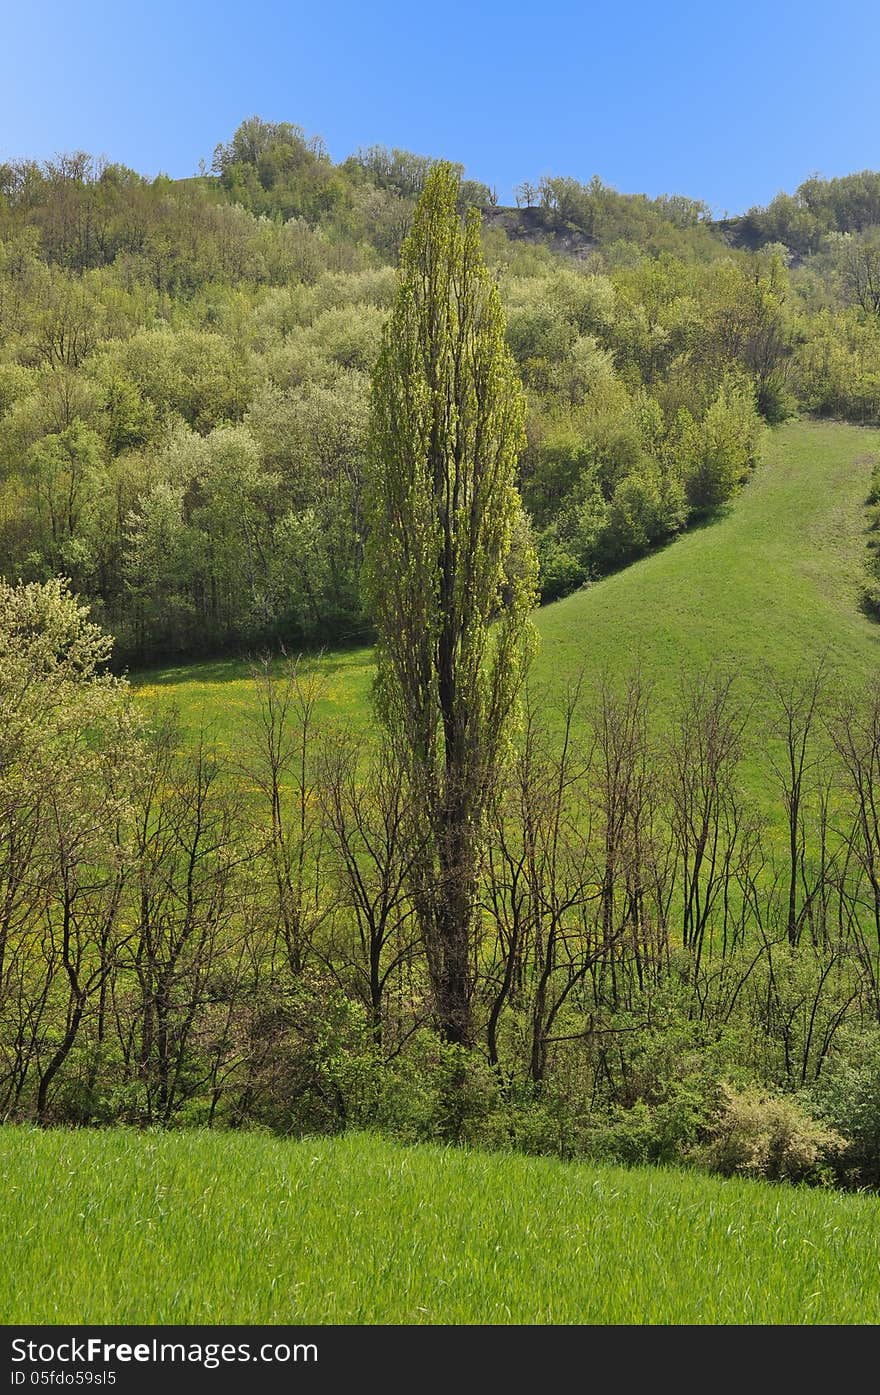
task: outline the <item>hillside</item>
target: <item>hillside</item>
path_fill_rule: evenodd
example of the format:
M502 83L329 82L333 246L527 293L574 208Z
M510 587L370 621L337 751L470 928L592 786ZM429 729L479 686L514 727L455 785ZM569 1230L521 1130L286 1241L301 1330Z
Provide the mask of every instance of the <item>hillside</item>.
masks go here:
M0 1279L0 1321L7 1323L535 1323L876 1323L880 1318L876 1255L880 1237L880 1208L875 1200L655 1169L630 1171L427 1147L405 1148L362 1135L294 1142L251 1135L146 1135L123 1131L40 1132L6 1127L0 1133L5 1198L0 1233L5 1262Z
M177 181L147 177L80 152L45 163L17 159L0 166L0 578L37 582L64 575L113 637L117 663L134 668L250 652L259 647L330 648L367 639L370 617L360 565L368 537L369 384L395 293L395 268L436 160L374 146L335 164L321 141L295 125L253 117L217 148L213 174ZM802 413L876 426L880 420L880 320L871 297L877 254L870 228L879 216L869 177L809 188L811 232L793 238L778 206L743 250L713 224L704 203L670 194L654 199L560 176L516 186L517 207L500 207L493 191L451 164L456 212L481 210L481 254L500 290L508 349L525 392L526 438L519 453L522 500L533 524L542 600L555 600L646 555L720 511L756 462L764 429Z
M844 425L798 422L773 431L758 472L721 517L612 576L538 611L536 618L541 644L532 679L554 705L582 669L587 681L605 673L623 675L637 666L667 697L687 678L710 668L732 670L741 677L750 696L761 698L769 670L789 676L824 655L853 681L866 678L880 657L880 628L858 609L858 582L865 555L865 503L873 453L880 453L880 433ZM248 666L243 660L170 667L133 676L140 695L151 701L175 701L190 724L203 716L212 722L222 745L234 746L238 726L254 702ZM309 660L310 669L325 676L321 710L329 717L367 728L372 664L369 649L353 649Z
M460 212L482 199L452 168L373 150L343 169L300 132L252 121L218 154L219 186L172 190L89 164L23 171L2 215L0 380L0 644L11 723L1 764L6 995L0 997L0 1116L20 1122L260 1127L299 1136L375 1127L408 1142L455 1142L629 1163L676 1163L856 1186L879 1184L875 1090L880 1004L877 866L877 630L858 607L878 484L880 319L838 297L835 280L796 282L782 256L724 251L690 202L630 200L556 180L546 203L490 230ZM475 703L484 656L454 634L482 635L495 610L499 567L507 568L505 644L528 618L532 574L545 601L528 708L506 763L492 761L505 684ZM412 757L380 739L371 705L370 615L419 681L405 727ZM426 487L406 414L428 402L446 490ZM545 241L578 228L599 247L583 259ZM822 658L829 678L819 707L797 680ZM269 657L254 677L245 655L307 654L295 675ZM435 356L438 305L463 347ZM117 667L136 671L136 703L105 665L112 645ZM137 703L148 714L176 704L181 724L136 722ZM742 1127L744 1156L722 1157L720 1133ZM571 741L559 741L560 714L576 689ZM424 365L449 363L460 378L430 383ZM424 715L423 687L448 703ZM479 614L457 615L460 585ZM786 711L790 764L778 761Z
M77 747L69 763L69 807L86 808L121 872L113 906L118 940L85 940L95 920L77 922L84 950L99 960L77 1053L60 1074L37 1048L13 1043L7 1093L19 1119L122 1122L257 1123L290 1134L377 1127L407 1141L445 1140L630 1162L692 1162L718 1133L728 1083L795 1097L733 1104L760 1138L781 1128L779 1148L735 1164L775 1177L792 1137L800 1141L781 1175L877 1185L878 951L871 888L878 847L870 808L877 792L877 627L859 609L859 574L866 556L867 496L878 434L849 426L793 423L775 431L755 476L713 523L535 615L542 642L534 673L537 716L485 812L486 846L474 924L474 1048L465 1065L431 1034L431 1010L405 866L413 848L408 788L379 737L369 698L374 656L366 647L308 657L302 670L323 682L310 722L310 691L290 685L280 663L255 682L244 660L178 667L137 676L136 699L148 713L177 704L183 731L132 740L119 712L106 795ZM832 680L809 739L793 815L771 736L794 677L824 657ZM54 1011L74 989L30 933L20 932L13 949L47 1042L52 1027L42 973L52 980ZM637 665L655 693L652 710L594 692L605 674L623 680ZM580 677L584 691L569 744L554 738L559 708ZM107 823L107 800L117 798L117 762L131 761L131 795L117 824ZM748 720L704 683L731 674ZM141 1023L169 1013L167 982L172 981L171 1033L143 1039ZM313 738L332 726L355 739L326 744ZM845 683L862 690L850 708L837 702ZM38 1098L14 1092L29 1069ZM39 766L20 774L41 795Z
M683 676L710 665L735 669L758 694L769 668L787 674L825 654L853 679L865 676L880 657L880 630L858 608L858 581L865 557L865 500L868 492L872 455L880 451L880 434L842 425L800 422L771 433L762 465L721 517L611 577L541 611L542 647L535 674L553 687L583 664L588 672L623 671L639 661L647 675L669 691Z

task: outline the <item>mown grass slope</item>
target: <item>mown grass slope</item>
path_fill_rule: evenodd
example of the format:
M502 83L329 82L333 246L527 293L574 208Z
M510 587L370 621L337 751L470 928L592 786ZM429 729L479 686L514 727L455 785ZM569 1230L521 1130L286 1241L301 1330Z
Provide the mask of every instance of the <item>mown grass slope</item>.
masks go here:
M58 1132L0 1128L4 1199L0 1215L0 1323L62 1323L877 1323L880 1319L880 1203L878 1199L654 1169L629 1171L503 1154L492 1155L431 1147L407 1148L363 1134L292 1142L259 1135L141 1134L122 1130Z
M880 454L880 433L846 425L797 422L769 435L763 465L723 516L622 571L540 611L535 618L542 641L532 677L552 708L581 670L588 683L603 674L621 675L638 665L665 704L683 679L708 670L731 671L740 678L744 697L763 702L770 670L789 677L822 655L851 681L864 681L880 663L880 628L859 609L859 580L865 556L867 494L872 455ZM141 694L155 704L175 702L187 726L209 721L222 748L235 749L255 700L248 663L234 660L167 668L134 676ZM324 676L319 716L367 730L370 726L371 650L362 648L311 658L305 667Z
M534 672L552 689L582 665L587 673L624 671L637 662L662 690L672 691L681 677L713 666L740 674L753 694L761 695L769 669L788 676L823 655L854 679L864 678L880 660L880 628L859 609L859 585L866 554L866 501L873 457L880 453L880 433L841 424L797 422L768 434L763 464L722 516L587 590L543 609L539 620L543 645Z

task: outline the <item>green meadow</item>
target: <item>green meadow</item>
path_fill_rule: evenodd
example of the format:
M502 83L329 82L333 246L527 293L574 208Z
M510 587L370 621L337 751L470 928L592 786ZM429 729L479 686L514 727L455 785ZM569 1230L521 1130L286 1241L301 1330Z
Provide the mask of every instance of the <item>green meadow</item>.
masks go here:
M539 611L535 617L541 643L531 676L552 724L570 686L582 675L587 690L604 676L620 679L637 668L654 689L661 713L669 710L679 686L704 673L735 674L742 701L754 705L752 729L762 753L772 746L763 733L770 711L769 676L790 679L824 657L831 669L855 685L866 682L880 660L880 627L859 609L860 582L866 554L866 500L872 461L880 452L879 432L835 423L795 422L768 433L763 462L722 516L615 574ZM250 662L238 659L181 665L133 675L137 693L154 709L176 707L187 730L206 724L222 751L235 752L256 706ZM366 736L371 730L372 653L367 647L305 657L304 670L320 678L319 722L349 727ZM750 789L770 809L772 776L766 759L750 758L743 769Z
M661 1170L622 1170L513 1155L397 1145L365 1134L291 1141L260 1135L190 1133L142 1134L120 1130L59 1132L7 1126L0 1131L5 1203L0 1211L0 1323L335 1323L358 1324L877 1323L880 1319L880 1210L874 1198Z
M880 433L846 425L799 422L769 432L762 465L721 516L624 570L540 612L539 622L542 644L534 675L552 691L582 666L587 674L624 672L636 662L665 695L671 695L682 677L714 667L741 674L751 695L761 697L769 670L788 676L823 655L856 680L866 677L880 658L880 628L859 609L859 584L866 553L866 500L873 457L880 453Z

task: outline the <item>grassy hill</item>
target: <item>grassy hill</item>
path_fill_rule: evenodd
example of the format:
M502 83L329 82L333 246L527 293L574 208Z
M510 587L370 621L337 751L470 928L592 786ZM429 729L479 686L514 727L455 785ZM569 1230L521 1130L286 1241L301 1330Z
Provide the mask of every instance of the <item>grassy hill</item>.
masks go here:
M877 1199L653 1169L630 1171L514 1155L403 1147L362 1134L291 1142L258 1134L43 1132L0 1128L0 1163L5 1181L0 1223L0 1322L599 1323L880 1323L880 1209ZM734 671L761 718L769 670L789 675L824 654L847 679L866 682L878 667L880 632L858 609L859 577L865 550L865 495L880 433L834 424L793 423L771 435L762 467L722 518L616 575L544 610L536 617L543 641L534 676L552 706L576 675L622 674L638 662L665 706L681 680L712 666ZM234 753L256 699L245 661L168 668L136 678L142 702L179 704L185 723L213 720L221 744ZM364 648L310 659L307 667L324 677L321 717L370 730L371 653ZM748 772L759 796L769 782L763 754Z
M53 1132L7 1127L0 1131L5 1203L0 1214L0 1322L63 1323L875 1323L880 1321L880 1287L876 1259L880 1237L880 1206L875 1199L661 1170L632 1171L432 1147L406 1148L365 1135L294 1142L254 1135L138 1134L120 1130Z
M852 681L864 681L880 662L880 628L859 609L859 578L865 555L865 510L872 456L880 452L879 432L833 423L796 422L772 432L757 474L721 517L611 577L542 609L536 617L541 640L533 681L547 694L549 711L581 669L589 681L603 673L622 675L638 664L662 700L671 698L683 678L710 669L734 672L742 682L743 696L757 700L759 722L770 670L789 676L823 655ZM175 701L187 723L210 720L221 745L233 750L254 700L247 662L223 661L169 668L135 676L141 695L155 702ZM357 648L309 660L309 668L324 675L321 715L367 730L370 724L371 651ZM759 792L765 782L763 771L754 766L750 781Z
M770 434L762 467L721 517L593 587L544 609L540 618L542 645L535 673L552 687L582 664L589 671L623 671L636 662L665 690L672 691L681 676L713 665L735 669L759 695L768 669L787 674L824 654L854 678L864 677L880 659L880 629L858 609L859 576L865 560L865 504L873 454L880 452L880 433L844 425L797 422Z

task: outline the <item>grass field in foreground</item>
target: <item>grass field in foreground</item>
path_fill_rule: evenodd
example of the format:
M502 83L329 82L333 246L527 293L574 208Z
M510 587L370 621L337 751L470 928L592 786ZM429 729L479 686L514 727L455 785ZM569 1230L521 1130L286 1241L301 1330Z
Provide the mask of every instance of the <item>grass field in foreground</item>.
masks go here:
M587 1323L877 1323L880 1319L880 1199L660 1170L628 1171L510 1155L400 1146L365 1135L294 1142L260 1135L142 1134L125 1131L44 1132L8 1126L0 1130L3 1202L0 1212L0 1323L14 1323Z
M722 517L622 571L536 613L541 643L532 678L553 704L582 668L587 678L630 671L637 663L666 699L686 675L713 667L741 675L746 695L762 701L769 669L788 675L822 654L852 679L863 680L880 664L880 627L859 611L859 579L866 555L866 499L873 455L880 454L880 433L840 424L797 422L770 433L763 465ZM221 748L237 748L243 721L255 707L248 663L232 660L184 665L134 675L140 693L151 703L175 702L187 726L210 720ZM333 652L306 664L325 677L319 715L365 731L371 723L370 691L373 669L370 649Z

